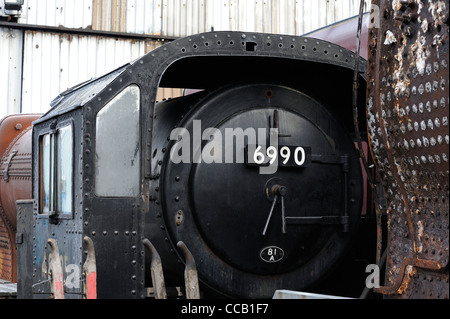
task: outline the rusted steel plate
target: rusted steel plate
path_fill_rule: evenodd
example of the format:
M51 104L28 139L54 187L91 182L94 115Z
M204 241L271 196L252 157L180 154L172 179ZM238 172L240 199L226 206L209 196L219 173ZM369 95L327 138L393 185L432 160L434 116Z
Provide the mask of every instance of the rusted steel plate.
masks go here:
M16 261L16 252L15 237L17 221L16 210L16 200L30 198L31 194L31 150L32 122L41 116L38 114L19 114L8 116L0 120L0 279L17 282Z
M374 21L369 31L367 116L372 149L383 185L388 206L388 252L385 284L376 291L392 296L406 298L448 298L449 292L448 274L449 218L449 125L449 0L443 0L374 0L372 4Z
M11 241L12 237L12 232L10 228L5 220L4 213L3 209L0 202L0 280L4 280L13 281L13 249Z

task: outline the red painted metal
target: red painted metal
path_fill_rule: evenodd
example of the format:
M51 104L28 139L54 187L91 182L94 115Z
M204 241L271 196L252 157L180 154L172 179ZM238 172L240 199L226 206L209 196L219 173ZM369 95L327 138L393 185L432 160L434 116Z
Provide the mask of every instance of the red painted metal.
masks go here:
M84 284L85 296L86 299L97 299L97 272L95 252L95 248L92 239L86 236L84 239L84 242L87 248L87 257L85 262L83 266L83 270L86 280Z
M315 38L328 41L339 45L356 53L356 37L358 25L358 16L356 16L351 18L335 23L306 34L304 36ZM367 12L363 17L361 33L360 56L367 60L368 54L368 28L370 16Z
M96 272L91 272L87 277L87 299L97 299L97 276Z

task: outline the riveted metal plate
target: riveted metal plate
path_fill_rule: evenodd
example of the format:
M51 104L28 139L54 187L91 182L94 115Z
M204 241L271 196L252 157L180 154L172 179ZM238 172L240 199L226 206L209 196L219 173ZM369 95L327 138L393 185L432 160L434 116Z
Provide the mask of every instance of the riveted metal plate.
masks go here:
M449 192L449 72L449 1L395 0L391 1L374 0L371 5L375 12L372 27L369 31L367 116L372 149L383 184L388 206L388 253L385 286L380 288L378 292L402 298L448 298Z

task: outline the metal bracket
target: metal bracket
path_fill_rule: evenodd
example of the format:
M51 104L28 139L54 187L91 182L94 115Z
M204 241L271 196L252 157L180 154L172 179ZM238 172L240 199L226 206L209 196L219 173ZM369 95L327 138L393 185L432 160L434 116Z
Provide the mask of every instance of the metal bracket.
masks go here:
M154 290L154 295L155 299L167 299L167 296L165 284L163 272L161 259L156 249L148 239L144 239L143 242L144 246L150 251L151 255L151 273L152 283Z
M195 261L191 253L185 244L181 241L177 242L177 247L181 249L185 257L186 265L184 273L185 285L186 295L187 299L200 299L200 292L199 287L198 274L196 266Z
M97 288L96 265L96 261L94 244L91 238L86 236L83 240L87 248L87 257L85 262L83 266L83 274L85 278L83 289L84 295L86 299L97 299Z
M35 294L50 294L51 288L51 280L49 279L43 281L32 285L32 293Z
M349 216L313 216L309 217L286 217L286 223L289 224L304 225L308 224L335 225L346 225L350 223Z
M374 288L374 292L388 295L396 293L400 293L399 289L404 282L409 279L404 279L406 272L407 266L411 266L425 269L435 271L441 270L443 267L442 263L438 261L428 260L416 258L405 258L401 264L399 271L399 274L396 279L394 283L390 286L385 286Z
M332 164L348 166L349 162L349 158L347 154L342 155L328 154L312 154L311 157L311 162L314 162L326 164Z

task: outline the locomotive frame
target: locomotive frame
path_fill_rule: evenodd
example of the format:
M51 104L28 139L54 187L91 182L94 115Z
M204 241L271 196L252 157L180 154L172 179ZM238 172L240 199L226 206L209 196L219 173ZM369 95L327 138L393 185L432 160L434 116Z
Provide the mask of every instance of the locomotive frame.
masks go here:
M18 201L18 269L19 275L18 298L45 298L52 296L71 298L83 298L87 296L103 298L145 298L150 284L145 275L150 273L144 241L149 232L166 231L161 216L153 216L153 205L159 205L158 191L161 165L153 161L152 141L154 130L156 95L159 87L176 87L198 89L214 89L239 80L266 79L299 87L319 100L342 99L349 110L329 109L346 128L351 128L351 81L355 64L355 53L326 41L304 37L238 32L210 32L176 40L152 51L141 58L106 75L64 92L52 102L52 109L35 123L33 130L33 200ZM128 87L127 104L134 104L138 110L138 116L130 120L128 128L138 133L139 139L136 148L139 181L132 181L138 192L133 194L107 193L99 197L95 182L96 166L96 117L99 111ZM54 180L58 170L65 170L65 178L71 179L69 190L74 200L64 199L65 193ZM365 96L366 62L361 59L358 67L360 96ZM44 139L48 148L50 165L43 167L41 159ZM364 99L360 98L360 129L365 132ZM74 153L62 159L60 149L65 142ZM182 265L186 257L179 251L172 249ZM150 230L145 226L149 218L158 220ZM308 74L308 79L295 78L299 71ZM48 178L44 184L40 177L42 171L48 172ZM325 86L331 90L327 96L320 93ZM44 199L48 202L44 214L42 203ZM124 177L117 170L108 172ZM221 76L208 77L211 71ZM68 165L62 161L72 158ZM294 78L285 78L288 73ZM107 177L105 187L109 186Z

